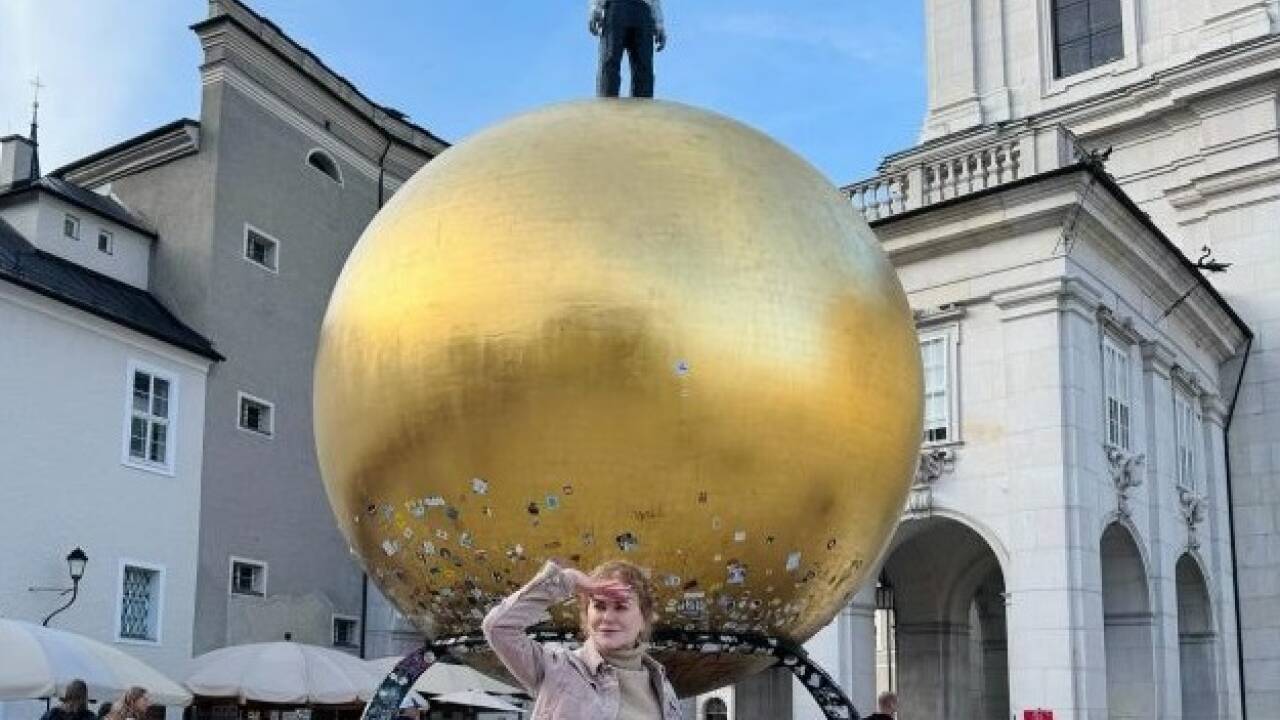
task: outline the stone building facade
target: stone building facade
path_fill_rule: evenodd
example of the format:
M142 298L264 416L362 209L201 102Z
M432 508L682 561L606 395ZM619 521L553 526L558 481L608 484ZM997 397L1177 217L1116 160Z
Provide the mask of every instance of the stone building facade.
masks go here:
M1280 538L1277 389L1280 256L1273 243L1280 220L1277 3L1242 0L1031 0L926 0L929 100L919 146L887 157L878 176L846 188L884 243L917 310L926 369L928 426L920 471L881 577L895 591L892 624L894 677L905 718L1007 717L1042 708L1059 718L1280 718ZM869 708L872 680L867 674L845 678L861 705ZM797 715L812 712L797 699Z

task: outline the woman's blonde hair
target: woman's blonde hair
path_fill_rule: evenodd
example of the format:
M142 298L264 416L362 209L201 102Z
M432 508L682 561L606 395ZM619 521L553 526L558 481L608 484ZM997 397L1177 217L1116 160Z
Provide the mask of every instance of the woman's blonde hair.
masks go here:
M133 686L128 689L112 707L107 716L107 720L144 720L146 713L138 707L147 693L143 687Z
M638 639L643 642L648 641L652 634L653 625L657 618L652 586L642 569L633 563L621 560L612 560L601 564L588 574L594 579L607 579L620 581L631 589L635 597L644 622ZM591 598L579 596L580 612L580 631L584 637L588 634L587 613Z

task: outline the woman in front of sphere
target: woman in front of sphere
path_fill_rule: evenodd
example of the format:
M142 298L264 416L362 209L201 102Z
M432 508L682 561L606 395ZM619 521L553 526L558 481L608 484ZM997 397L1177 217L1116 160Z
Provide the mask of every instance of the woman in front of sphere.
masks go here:
M487 641L512 675L536 698L532 720L678 720L681 716L677 698L661 665L645 652L655 616L652 590L639 568L629 562L615 561L598 566L590 575L550 562L527 584L490 611L482 624ZM576 651L539 644L526 635L526 629L542 620L549 606L577 595L584 642Z

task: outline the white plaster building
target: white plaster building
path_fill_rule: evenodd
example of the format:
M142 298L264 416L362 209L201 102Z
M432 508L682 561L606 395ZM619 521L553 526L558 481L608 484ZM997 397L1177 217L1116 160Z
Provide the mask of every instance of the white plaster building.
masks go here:
M928 385L926 446L919 477L882 574L895 590L891 660L903 718L1000 718L1042 708L1060 718L1280 718L1280 352L1280 142L1280 31L1275 0L926 0L929 100L919 146L886 158L877 177L846 189L882 239L918 312ZM853 630L838 630L809 644L814 655L839 657L835 670L865 713L874 699L871 651ZM795 689L795 717L816 717L816 709ZM872 607L870 588L852 605L863 615Z
M71 587L66 556L75 547L89 556L75 603L49 623L119 647L179 679L192 655L205 393L206 375L220 357L207 340L184 325L147 292L151 246L158 238L146 222L112 199L64 181L0 174L0 368L0 456L4 457L0 489L0 617L39 623L68 599L58 594L27 589ZM0 139L0 167L24 167L13 158L31 153L24 137ZM25 718L44 704L0 704L0 717Z

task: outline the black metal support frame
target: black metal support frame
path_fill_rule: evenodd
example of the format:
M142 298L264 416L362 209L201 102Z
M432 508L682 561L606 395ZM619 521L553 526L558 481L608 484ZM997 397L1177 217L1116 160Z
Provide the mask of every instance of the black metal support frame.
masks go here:
M673 650L711 655L726 653L768 655L776 659L778 665L790 671L809 692L828 720L858 720L859 716L852 703L837 683L796 644L778 638L720 633L707 633L672 631L659 634L652 642L654 651ZM363 712L362 720L394 720L404 699L418 678L437 662L454 662L473 651L488 647L486 641L480 635L466 635L432 642L408 654L385 678ZM557 642L569 645L579 643L577 636L558 632L534 631L529 636L539 642Z

